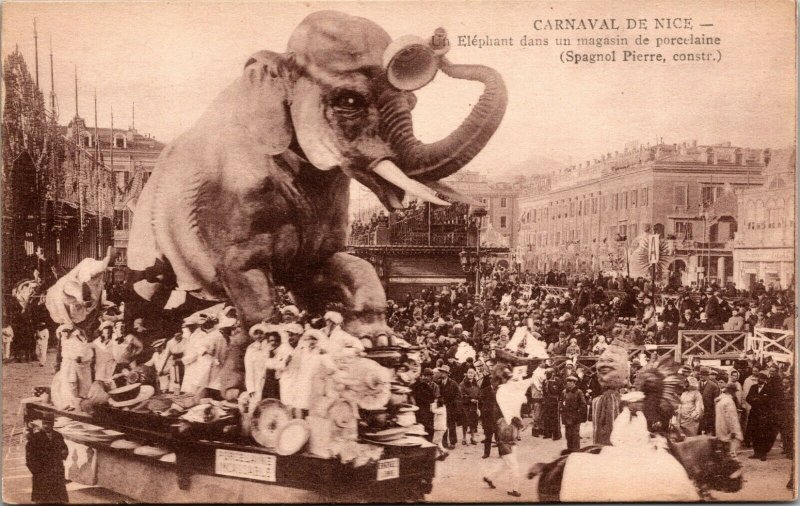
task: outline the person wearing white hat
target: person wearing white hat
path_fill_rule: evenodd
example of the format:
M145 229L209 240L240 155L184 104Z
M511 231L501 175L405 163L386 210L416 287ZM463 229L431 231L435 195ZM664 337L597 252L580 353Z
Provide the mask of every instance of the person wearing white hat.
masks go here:
M94 355L92 348L87 341L82 330L73 327L64 343L62 353L62 378L69 385L72 396L69 406L77 410L79 400L87 396L92 382L91 373L91 361Z
M323 317L326 323L326 325L323 331L328 337L326 343L320 343L321 346L334 356L355 356L364 351L364 346L359 339L351 335L342 328L343 318L340 313L333 311L327 311Z
M304 328L301 324L293 322L294 323L285 323L281 324L284 330L287 334L288 338L282 345L282 346L291 348L287 351L291 352L297 345L301 337L304 332Z
M95 361L95 381L102 381L105 383L110 383L116 366L111 348L112 346L113 323L109 322L103 322L100 326L100 335L91 344L94 351Z
M219 333L213 329L214 322L209 322L208 318L202 315L197 321L203 323L189 336L182 361L185 366L184 378L181 387L181 392L194 394L200 397L206 397L205 392L211 380L211 373L215 360L215 346L218 341L217 337L222 338L222 335L210 335Z
M294 305L289 305L282 308L280 312L281 312L282 318L283 323L288 323L297 322L300 316L300 310Z
M158 392L166 392L169 390L170 378L170 373L173 364L173 360L169 352L166 348L166 338L161 338L150 344L153 349L153 353L148 361L144 365L150 366L155 369L157 380Z
M281 401L293 410L293 415L297 418L301 418L306 415L310 407L312 391L312 380L317 373L329 360L329 355L324 353L319 343L328 338L321 330L313 329L308 329L302 336L298 345L294 350L280 379L280 391Z
M144 349L144 346L140 339L135 335L135 331L127 333L123 331L116 335L112 341L111 348L115 363L115 373L119 372L123 369L135 364L137 359ZM118 328L115 324L115 330Z
M229 317L223 317L208 334L210 346L209 351L213 357L212 365L207 388L209 396L216 399L221 399L221 371L228 352L230 335L237 325L237 320Z
M266 335L271 326L262 322L254 325L250 328L249 333L250 337L254 340L247 348L244 356L245 378L245 386L249 399L250 407L249 412L252 412L257 404L261 401L266 375L266 363L269 351L269 344L266 340Z
M169 391L175 393L179 393L184 371L184 365L182 361L183 356L186 346L186 341L184 333L188 336L188 329L182 329L182 332L176 332L166 343L166 348L172 359L172 365L170 371Z

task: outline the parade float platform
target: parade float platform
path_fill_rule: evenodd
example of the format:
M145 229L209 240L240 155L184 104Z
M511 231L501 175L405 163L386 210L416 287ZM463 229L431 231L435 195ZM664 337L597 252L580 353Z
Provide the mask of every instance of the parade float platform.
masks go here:
M92 448L96 459L96 485L142 502L204 503L327 502L414 502L423 500L425 494L430 492L435 471L436 448L426 447L385 446L380 460L357 467L332 459L318 457L309 454L277 455L264 448L242 442L188 439L177 436L158 424L148 428L137 422L126 424L119 417L100 412L93 415L74 411L62 411L49 404L30 402L24 405L24 418L26 422L40 419L46 413L122 433L125 439L166 448L175 454L175 462L168 462L111 446L111 441L74 441ZM70 434L64 434L65 439L70 440Z

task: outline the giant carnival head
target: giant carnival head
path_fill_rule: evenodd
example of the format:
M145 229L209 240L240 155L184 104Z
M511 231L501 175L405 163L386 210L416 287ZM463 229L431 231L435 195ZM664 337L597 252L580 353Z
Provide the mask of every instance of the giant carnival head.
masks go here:
M623 347L612 344L606 348L598 358L597 365L597 374L598 380L603 387L608 388L621 388L629 383L630 375L630 369L627 351Z

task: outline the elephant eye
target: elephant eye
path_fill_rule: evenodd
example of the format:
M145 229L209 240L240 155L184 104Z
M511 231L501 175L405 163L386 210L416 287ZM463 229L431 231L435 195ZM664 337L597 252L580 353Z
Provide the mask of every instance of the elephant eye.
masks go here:
M342 90L335 94L331 102L332 107L339 113L349 116L360 114L368 105L366 98L359 93L349 90Z

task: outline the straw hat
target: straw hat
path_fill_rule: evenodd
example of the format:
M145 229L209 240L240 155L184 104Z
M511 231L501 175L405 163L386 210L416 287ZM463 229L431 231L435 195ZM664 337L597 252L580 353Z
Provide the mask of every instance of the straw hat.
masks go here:
M324 314L323 319L329 321L333 322L335 324L342 324L343 322L343 318L341 314L337 312L333 311L329 311Z
M265 323L261 322L254 325L250 328L249 333L250 337L255 337L255 332L260 331L264 334L266 334L270 329L270 327Z
M154 387L147 385L143 385L140 383L134 383L122 387L111 390L108 393L110 397L109 401L109 405L113 407L123 407L132 406L150 398L154 395Z

